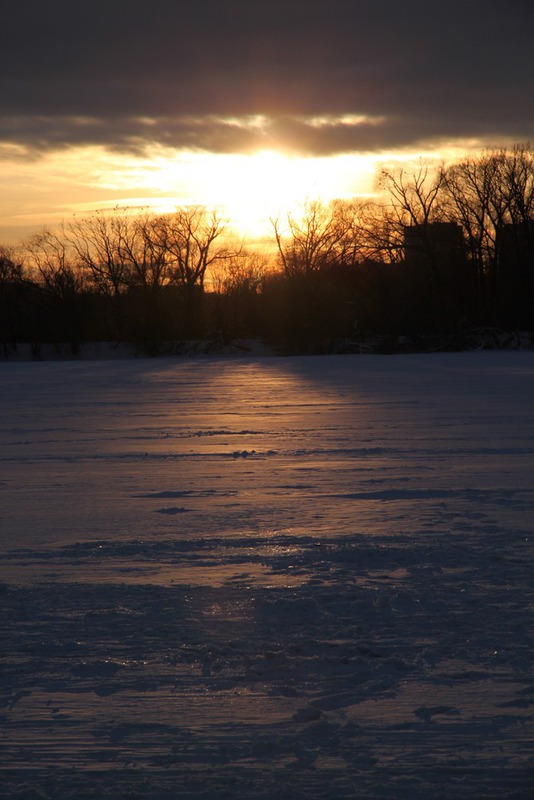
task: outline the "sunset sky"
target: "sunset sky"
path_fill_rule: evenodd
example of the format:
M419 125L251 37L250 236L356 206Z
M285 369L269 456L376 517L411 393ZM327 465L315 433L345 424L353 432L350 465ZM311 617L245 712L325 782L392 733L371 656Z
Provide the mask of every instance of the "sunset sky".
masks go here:
M321 0L253 0L18 0L2 8L2 46L0 50L0 242L15 241L44 225L104 208L149 206L168 211L178 204L203 203L224 208L246 229L307 197L349 197L373 191L375 174L381 165L427 158L450 158L478 148L534 141L534 3L530 0Z

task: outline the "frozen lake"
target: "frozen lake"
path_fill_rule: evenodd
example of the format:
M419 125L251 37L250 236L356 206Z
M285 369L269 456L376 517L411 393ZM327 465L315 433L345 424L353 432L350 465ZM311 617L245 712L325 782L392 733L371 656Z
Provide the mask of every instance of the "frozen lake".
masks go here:
M0 578L1 583L0 797L55 798L407 798L501 798L530 800L534 790L534 655L532 549L534 502L534 352L436 355L0 363Z

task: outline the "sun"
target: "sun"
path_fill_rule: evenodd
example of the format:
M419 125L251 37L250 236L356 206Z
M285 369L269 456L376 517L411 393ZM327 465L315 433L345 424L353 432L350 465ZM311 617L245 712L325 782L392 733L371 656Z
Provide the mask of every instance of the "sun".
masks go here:
M302 166L296 160L274 151L261 151L251 155L235 156L220 160L215 171L210 169L206 177L205 194L209 202L225 209L238 228L249 233L259 232L271 219L296 206L301 198L312 190L308 175L307 186L303 182Z

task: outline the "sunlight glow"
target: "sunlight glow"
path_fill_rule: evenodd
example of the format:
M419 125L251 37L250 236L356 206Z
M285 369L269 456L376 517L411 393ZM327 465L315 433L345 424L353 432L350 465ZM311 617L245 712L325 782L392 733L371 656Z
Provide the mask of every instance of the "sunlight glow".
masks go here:
M190 186L190 202L204 204L221 210L242 234L261 236L269 225L269 219L293 210L307 200L319 198L326 202L333 199L354 197L372 191L375 172L374 165L363 157L343 156L324 158L306 158L291 156L270 149L245 155L211 155L189 154L154 166L150 179L153 184L159 185L164 193L171 192L181 185Z
M0 241L14 242L45 225L56 225L76 214L87 216L103 210L123 209L152 211L156 213L172 212L178 206L203 205L217 210L240 236L260 241L272 235L270 219L298 212L306 201L344 199L373 196L376 191L376 177L382 167L410 166L422 158L435 161L456 158L474 147L474 142L462 142L425 152L355 153L307 157L272 148L238 154L221 154L182 150L154 145L141 152L119 153L96 146L79 146L35 156L14 145L0 145ZM266 121L259 115L255 118L225 120L227 124L263 127ZM321 126L332 124L329 117L317 117L311 124ZM354 117L347 117L346 124L354 124ZM90 120L80 119L80 124L91 124Z
M333 199L351 198L371 193L374 185L376 166L374 159L358 154L323 157L302 157L271 150L245 154L212 154L157 147L145 155L113 153L97 147L80 147L47 155L37 160L9 159L15 154L4 151L3 180L11 206L0 209L4 224L22 230L57 224L73 215L87 215L103 210L144 208L159 213L170 212L178 206L201 205L217 209L243 237L261 238L271 233L270 218L294 211L307 200L320 199L327 202Z

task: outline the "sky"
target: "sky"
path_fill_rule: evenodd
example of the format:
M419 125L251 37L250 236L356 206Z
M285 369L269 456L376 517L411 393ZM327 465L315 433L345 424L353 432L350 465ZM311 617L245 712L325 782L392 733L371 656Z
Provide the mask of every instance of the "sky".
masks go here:
M533 0L321 0L225 0L18 0L2 9L3 36L0 51L0 242L31 232L41 225L104 208L150 206L162 211L189 202L226 206L242 218L273 214L276 203L291 205L304 197L349 197L373 192L376 171L382 165L424 158L451 158L475 149L534 141L534 51L531 40L534 17Z

